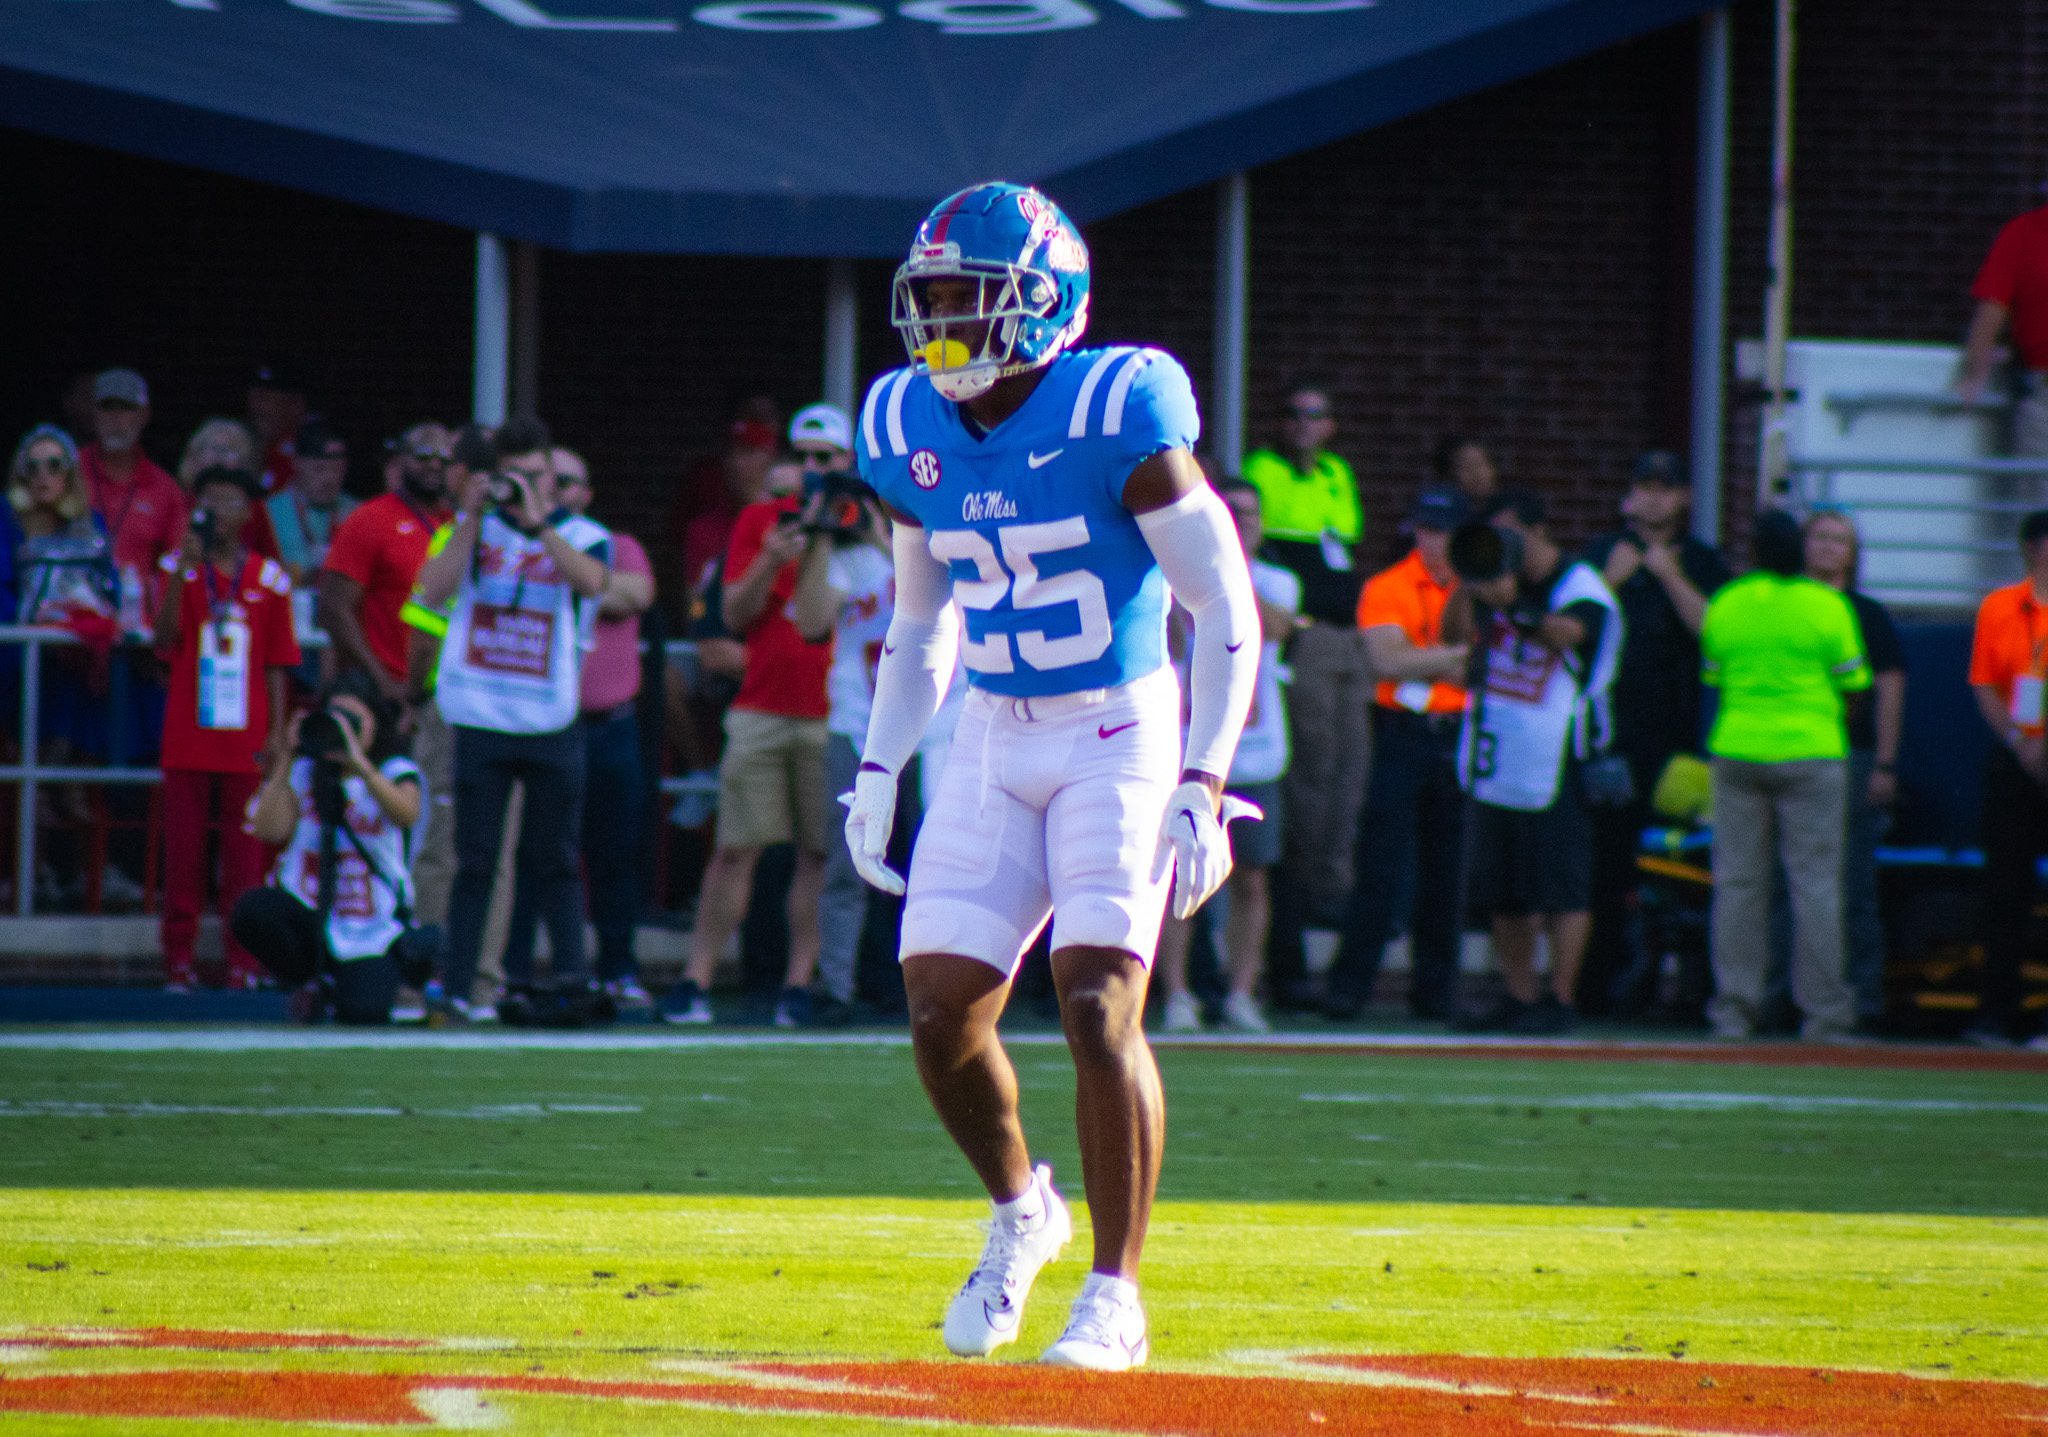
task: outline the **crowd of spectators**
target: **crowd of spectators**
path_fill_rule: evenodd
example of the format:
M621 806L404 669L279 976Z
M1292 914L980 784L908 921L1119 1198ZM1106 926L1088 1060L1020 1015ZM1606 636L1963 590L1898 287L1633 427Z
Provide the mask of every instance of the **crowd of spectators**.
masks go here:
M590 465L527 415L491 429L421 422L383 443L373 495L350 493L351 439L311 410L302 380L274 364L252 373L243 417L207 419L168 472L144 453L150 386L130 369L96 376L89 435L39 425L16 448L0 523L0 618L68 630L82 642L40 650L39 761L160 765L161 937L168 986L199 983L196 941L209 895L223 918L227 984L292 988L300 1015L383 1021L415 991L436 1021L586 1022L634 1008L679 1024L711 1024L719 969L741 935L773 934L775 1024L841 1023L889 1006L873 953L890 951L898 901L860 882L835 801L858 765L893 591L887 512L840 477L852 469L851 416L814 403L785 425L766 399L738 408L719 454L692 472L655 555L594 519ZM1670 452L1639 458L1612 531L1575 553L1559 540L1543 495L1505 481L1482 441L1445 439L1408 502L1399 559L1383 568L1325 385L1305 382L1286 395L1272 444L1217 480L1251 565L1264 635L1257 694L1227 786L1264 815L1233 825L1234 877L1201 914L1166 926L1157 958L1163 1026L1262 1031L1277 1010L1352 1022L1396 994L1412 1016L1469 1031L1556 1035L1588 1015L1643 1015L1671 998L1664 955L1644 930L1643 831L1687 818L1664 799L1705 773L1713 822L1710 980L1692 1015L1726 1037L1787 1029L1826 1041L1882 1031L1885 958L1874 855L1896 792L1906 677L1902 645L1885 609L1858 589L1858 533L1847 513L1760 516L1747 575L1690 532L1688 475ZM2024 529L2029 579L1986 600L1970 679L1995 735L1985 795L1987 991L1973 1036L1988 1043L2027 1037L2019 976L2035 861L2048 847L2041 658L2048 632L2048 515ZM670 820L707 836L683 974L656 1004L634 958L657 794L646 757L665 745L669 770L692 776ZM136 901L143 864L132 850L81 843L99 798L84 784L42 785L37 905ZM944 755L964 685L955 687L899 794L898 844L907 844ZM688 657L668 662L657 595L681 592ZM1493 978L1474 989L1463 958L1473 934L1490 940ZM11 721L22 678L19 649L0 657Z

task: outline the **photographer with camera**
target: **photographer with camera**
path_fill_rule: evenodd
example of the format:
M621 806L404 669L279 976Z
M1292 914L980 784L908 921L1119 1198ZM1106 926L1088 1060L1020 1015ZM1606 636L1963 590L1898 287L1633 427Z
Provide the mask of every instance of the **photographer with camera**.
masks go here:
M498 471L470 479L448 541L419 571L419 602L432 609L454 602L438 670L436 703L455 733L455 838L457 869L449 910L449 942L437 1018L466 1020L512 783L525 783L527 812L538 819L522 825L516 865L516 885L536 904L549 933L556 983L568 1004L596 1008L588 993L578 852L585 781L585 744L578 720L581 670L610 570L610 534L601 525L558 507L551 436L541 421L520 415L497 430Z
M286 674L303 658L293 630L290 577L279 563L250 552L243 537L262 495L260 480L246 469L215 466L200 472L195 482L195 505L178 551L163 558L164 593L154 618L154 646L170 667L162 740L164 865L162 939L169 991L188 992L195 979L194 954L200 911L207 890L207 830L217 802L220 819L219 908L227 914L241 894L260 883L264 854L260 843L243 832L241 818L268 761L284 747ZM254 959L229 933L226 944L229 986L257 987L262 974Z
M1490 1010L1453 1019L1460 1031L1556 1034L1576 1027L1575 986L1589 931L1593 833L1588 796L1615 761L1600 758L1607 742L1605 700L1619 665L1624 627L1617 601L1595 569L1566 555L1548 534L1543 498L1527 491L1508 491L1491 523L1464 524L1452 532L1448 558L1462 586L1446 608L1443 643L1471 642L1469 697L1459 745L1459 780L1472 799L1471 877L1477 906L1492 912L1493 946L1505 988ZM1540 985L1534 962L1539 932L1549 939L1548 991Z
M854 474L845 416L830 405L818 404L798 413L792 426L792 439L805 468L805 527L819 534L800 565L790 613L807 642L834 644L827 682L826 794L834 795L852 790L866 736L879 651L894 613L894 573L890 522L872 490ZM826 1025L849 1018L855 995L859 950L871 902L892 901L863 882L847 849L843 822L836 807L829 809L825 835L826 869L819 911L820 942L818 969L826 994L813 1019ZM907 768L899 783L897 830L912 830L918 790L915 771Z
M267 887L247 891L233 906L229 930L281 984L293 988L292 1015L303 1022L317 1022L330 1012L344 1024L388 1023L399 982L424 983L440 945L439 929L411 927L411 855L424 807L420 771L402 752L395 710L366 671L348 670L322 688L313 709L292 719L286 744L273 753L267 777L250 808L248 830L261 843L283 846Z
M714 1018L707 998L717 959L746 914L756 865L765 847L794 842L797 862L786 900L790 944L785 979L773 1014L777 1026L796 1026L810 1017L809 988L820 947L820 899L825 877L825 838L834 813L826 783L827 675L834 654L830 636L810 642L791 616L802 560L834 546L819 540L831 506L843 517L852 495L827 496L821 475L853 469L851 420L831 405L812 405L791 421L791 445L807 451L805 490L747 506L736 521L724 571L722 606L725 628L745 641L746 665L739 692L726 713L715 848L702 882L686 975L666 996L661 1013L668 1022L708 1025Z

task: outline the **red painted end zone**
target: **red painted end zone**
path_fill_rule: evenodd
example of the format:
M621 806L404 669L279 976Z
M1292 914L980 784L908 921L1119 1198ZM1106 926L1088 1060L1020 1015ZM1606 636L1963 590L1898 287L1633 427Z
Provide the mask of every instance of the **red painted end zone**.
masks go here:
M137 1418L207 1417L392 1426L429 1426L433 1392L449 1389L776 1413L792 1418L849 1416L1082 1432L1176 1434L1182 1437L1268 1437L1288 1433L1366 1437L1562 1437L1589 1432L1652 1432L1687 1437L2048 1437L2048 1389L2013 1382L1947 1381L1891 1374L1627 1359L1521 1359L1331 1355L1302 1359L1279 1376L1146 1372L1117 1376L1079 1374L1017 1363L748 1364L698 1382L627 1382L536 1376L264 1371L157 1371L33 1376L0 1382L0 1411ZM245 1334L245 1347L284 1345L262 1334Z

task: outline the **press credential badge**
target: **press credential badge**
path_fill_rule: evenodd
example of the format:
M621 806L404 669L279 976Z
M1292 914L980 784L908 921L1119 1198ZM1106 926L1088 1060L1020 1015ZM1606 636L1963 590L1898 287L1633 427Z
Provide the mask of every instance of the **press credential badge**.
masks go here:
M248 727L248 690L250 634L247 624L239 620L232 619L201 625L200 637L198 696L198 724L204 730L240 730Z

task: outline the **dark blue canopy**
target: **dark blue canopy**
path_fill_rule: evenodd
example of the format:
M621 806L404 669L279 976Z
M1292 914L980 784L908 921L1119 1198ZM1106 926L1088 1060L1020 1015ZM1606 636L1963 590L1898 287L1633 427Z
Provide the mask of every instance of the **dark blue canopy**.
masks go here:
M876 0L7 0L0 53L0 123L582 251L895 255L932 200L966 183L997 177L1042 183L1082 222L1429 107L1703 10L1704 0Z

